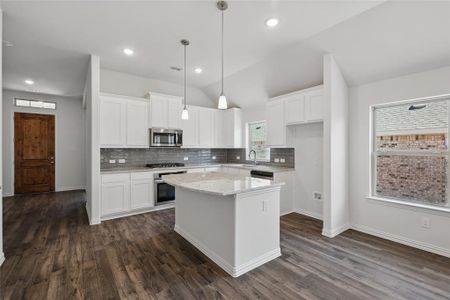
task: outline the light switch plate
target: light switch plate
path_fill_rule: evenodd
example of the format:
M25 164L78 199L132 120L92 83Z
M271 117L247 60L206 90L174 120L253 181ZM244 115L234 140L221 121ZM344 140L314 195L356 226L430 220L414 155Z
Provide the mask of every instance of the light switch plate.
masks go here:
M275 158L274 161L275 163L279 163L280 161L280 159L279 158Z
M281 158L280 161L281 163L285 163L285 159L283 158Z
M236 156L236 159L239 160L240 160L240 156Z
M212 160L216 160L216 156L212 156Z
M122 163L126 163L126 160L124 159L119 159L118 162L119 163L124 164Z
M110 159L109 162L111 164L115 164L116 162L116 160L114 159Z
M189 157L184 157L184 161L188 161L189 159Z

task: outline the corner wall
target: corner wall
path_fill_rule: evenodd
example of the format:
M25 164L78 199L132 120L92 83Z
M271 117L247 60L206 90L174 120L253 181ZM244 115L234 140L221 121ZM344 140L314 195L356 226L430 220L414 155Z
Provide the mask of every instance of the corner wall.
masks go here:
M86 123L86 200L87 198L86 207L90 225L100 224L100 156L99 133L99 110L100 72L100 60L98 56L92 55L91 54L89 66L86 78L86 82L83 101L83 105L85 109Z
M421 73L375 82L368 84L354 87L350 89L350 170L349 174L351 183L350 196L350 206L352 227L363 232L450 257L450 230L450 212L442 212L367 199L369 192L369 106L414 98L426 97L435 95L450 94L450 66ZM427 229L421 227L421 220L424 216L429 218L431 228Z
M3 192L2 187L3 189L3 182L2 173L0 173L0 229L0 267L5 259L3 248L3 211L2 213L3 203L2 197ZM2 129L2 108L3 104L2 93L0 93L0 140L3 144ZM2 90L2 47L0 47L0 90ZM3 17L3 13L0 7L0 40L2 40ZM0 170L2 170L2 151L2 147L0 147Z
M324 205L323 220L324 222L322 234L329 237L333 237L348 229L350 225L349 217L348 182L348 92L347 85L338 65L332 55L328 54L324 56L324 91L325 107L324 132L324 164L323 168L324 180L324 193L323 197Z

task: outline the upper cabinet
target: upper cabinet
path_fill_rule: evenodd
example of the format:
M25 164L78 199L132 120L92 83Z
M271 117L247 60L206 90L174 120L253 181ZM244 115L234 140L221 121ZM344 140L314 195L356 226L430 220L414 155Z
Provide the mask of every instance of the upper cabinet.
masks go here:
M172 96L155 93L150 93L150 127L155 127L176 129L180 129L181 125L180 121L182 108L182 101L181 97Z
M128 97L102 94L100 98L100 146L103 148L125 148L130 147L135 148L144 147L148 147L148 100Z
M231 108L226 110L215 110L214 129L215 132L214 137L215 138L214 145L217 148L242 148L242 113L241 109L237 108Z
M180 120L181 126L182 131L183 129L183 147L194 147L198 146L199 142L198 121L198 108L193 106L188 106L189 118L188 120Z
M198 112L198 121L199 143L199 147L210 148L214 147L215 137L214 127L215 109L199 107L197 110Z
M282 147L286 146L287 131L286 126L290 125L303 124L323 121L325 112L324 98L323 93L323 85L272 98L266 105L267 121L267 144L272 147Z
M282 99L279 99L268 102L266 107L267 121L267 145L273 147L278 147L286 145L285 110L285 103Z

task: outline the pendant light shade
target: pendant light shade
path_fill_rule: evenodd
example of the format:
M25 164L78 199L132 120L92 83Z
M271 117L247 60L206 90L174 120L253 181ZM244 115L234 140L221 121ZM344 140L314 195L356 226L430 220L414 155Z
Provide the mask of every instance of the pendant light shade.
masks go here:
M226 96L224 94L224 12L228 7L228 3L225 1L218 1L217 3L217 7L221 12L221 64L222 68L221 75L221 93L219 97L218 104L218 109L227 109L228 107Z
M228 108L226 97L226 96L222 94L223 95L220 95L218 103L218 109L222 109L224 110Z
M186 48L189 44L189 41L185 39L184 39L180 41L181 43L184 47L184 98L183 96L184 107L181 115L181 119L184 120L188 120L189 118L189 116L186 104Z

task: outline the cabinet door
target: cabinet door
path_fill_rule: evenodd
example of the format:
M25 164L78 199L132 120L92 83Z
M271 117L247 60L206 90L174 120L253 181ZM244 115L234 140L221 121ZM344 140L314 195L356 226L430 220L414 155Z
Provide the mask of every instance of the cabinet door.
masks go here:
M150 208L154 206L154 187L153 172L151 177L147 178L133 178L133 173L131 174L130 197L130 203L131 209Z
M112 175L102 175L101 200L101 212L102 216L125 212L129 210L129 199L130 195L129 186L129 174L114 174Z
M157 96L152 96L150 97L151 109L151 127L156 127L167 128L168 126L168 106L167 99Z
M148 103L141 101L133 101L127 100L127 124L126 128L127 132L126 137L128 147L148 147L149 143L149 135L148 112Z
M286 128L284 120L284 102L280 100L276 100L274 101L268 102L266 107L267 109L266 113L267 115L267 144L270 146L285 146L286 140Z
M308 122L321 121L324 119L324 103L323 90L321 89L319 90L309 92L306 96L306 119Z
M198 111L199 115L198 116L199 138L199 145L202 147L210 147L214 146L214 110L206 108L199 108Z
M176 129L180 129L181 127L181 114L183 107L178 101L174 101L172 100L168 102L168 128Z
M189 108L188 106L189 115L189 119L187 120L181 120L181 127L183 131L183 146L186 147L194 147L198 146L198 136L197 109L194 107L190 106Z
M125 146L126 142L125 136L126 134L126 116L125 111L126 103L122 99L118 99L111 97L105 97L101 96L100 113L100 143L101 147L108 148L121 147Z
M285 110L286 124L293 124L300 123L305 121L305 95L293 95L285 100Z

